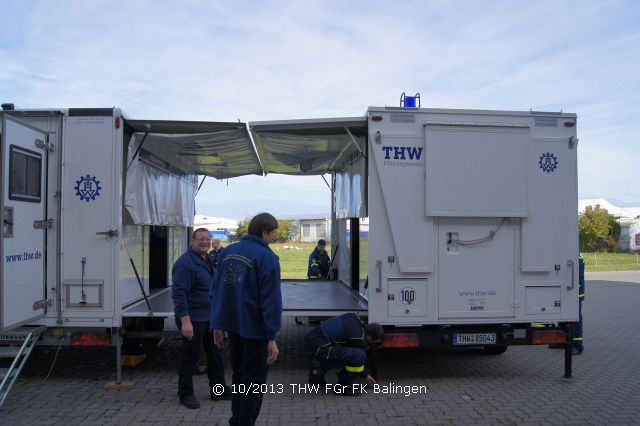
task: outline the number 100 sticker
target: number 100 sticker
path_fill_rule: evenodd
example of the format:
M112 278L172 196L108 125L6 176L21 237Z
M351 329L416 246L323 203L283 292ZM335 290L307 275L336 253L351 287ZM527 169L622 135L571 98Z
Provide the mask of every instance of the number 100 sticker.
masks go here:
M413 288L409 287L405 287L400 290L400 299L402 304L406 304L407 305L412 304L415 300L415 291Z

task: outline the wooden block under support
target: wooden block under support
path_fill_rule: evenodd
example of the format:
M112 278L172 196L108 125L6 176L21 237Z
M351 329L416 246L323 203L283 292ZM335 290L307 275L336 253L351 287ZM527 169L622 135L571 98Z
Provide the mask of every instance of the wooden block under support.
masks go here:
M124 367L135 367L139 365L146 357L145 353L138 355L122 355L121 358L121 365Z
M104 387L107 390L128 390L134 387L135 383L136 382L130 381L124 381L120 383L118 383L114 381L110 382L107 382Z

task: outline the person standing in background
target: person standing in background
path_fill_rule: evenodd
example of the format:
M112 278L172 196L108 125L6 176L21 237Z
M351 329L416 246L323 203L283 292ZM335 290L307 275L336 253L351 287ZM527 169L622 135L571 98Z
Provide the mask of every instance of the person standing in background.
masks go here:
M223 249L221 245L221 239L219 238L213 238L211 242L211 249L208 254L210 262L212 263L215 272L216 269L217 271L219 255Z

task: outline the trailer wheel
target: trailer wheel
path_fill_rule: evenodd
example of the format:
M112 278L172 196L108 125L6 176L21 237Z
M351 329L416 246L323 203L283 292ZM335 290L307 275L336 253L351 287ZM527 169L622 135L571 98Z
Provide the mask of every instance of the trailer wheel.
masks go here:
M497 345L493 346L486 346L484 347L485 351L486 354L491 355L499 355L504 353L508 349L508 345Z

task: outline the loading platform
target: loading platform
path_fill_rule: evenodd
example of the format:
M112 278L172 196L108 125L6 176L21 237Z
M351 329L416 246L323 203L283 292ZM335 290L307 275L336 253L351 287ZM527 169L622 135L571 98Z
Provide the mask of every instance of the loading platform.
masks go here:
M340 281L310 280L282 280L283 315L295 316L314 317L320 316L324 317L338 315L349 312L359 313L360 316L367 316L368 308L368 302L363 296ZM122 317L174 317L171 286L147 296L151 310L144 299L123 308Z

